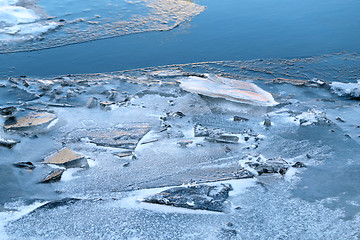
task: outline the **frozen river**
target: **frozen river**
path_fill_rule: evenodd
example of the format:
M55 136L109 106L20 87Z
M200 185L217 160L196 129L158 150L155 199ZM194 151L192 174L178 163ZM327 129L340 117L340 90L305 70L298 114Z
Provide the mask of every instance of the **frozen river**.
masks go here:
M64 1L0 0L0 239L273 239L360 239L360 54L360 22L358 1L287 1L279 0L265 1L205 0L193 1L171 0L97 1Z

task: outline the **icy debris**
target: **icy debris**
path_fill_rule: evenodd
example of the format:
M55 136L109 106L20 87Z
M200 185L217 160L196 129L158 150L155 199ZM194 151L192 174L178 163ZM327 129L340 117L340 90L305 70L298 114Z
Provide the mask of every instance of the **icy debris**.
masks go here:
M181 147L186 148L188 144L189 145L194 142L190 140L183 140L176 143L179 144Z
M340 122L345 122L345 120L340 117L336 117L336 120Z
M35 168L35 167L32 162L19 162L17 163L12 164L15 166L15 167L28 169L31 170Z
M152 76L157 77L165 78L165 77L169 78L174 77L182 76L185 74L181 71L179 70L160 70L158 71L153 71L151 74Z
M100 102L100 104L99 104L102 109L107 110L111 110L111 106L115 103L111 101L102 101L104 102Z
M53 171L48 174L41 182L42 183L51 183L56 182L60 180L63 173L64 173L64 169L57 169Z
M331 124L331 120L329 120L324 112L314 109L310 109L306 112L303 112L303 113L295 117L295 121L298 121L300 126L319 125L329 125Z
M283 175L286 173L289 167L289 165L284 161L280 158L278 159L270 159L265 162L253 163L247 163L248 166L255 169L259 175L263 174L264 173L279 173Z
M133 155L133 152L131 151L124 151L126 152L122 152L114 153L114 155L120 158L131 156Z
M210 137L205 138L205 140L212 142L227 143L238 143L240 139L239 138L239 137L233 134L221 134L217 135L214 135Z
M195 124L194 129L194 136L197 137L207 137L214 136L226 133L223 129L217 128L211 128L203 126L200 124Z
M306 86L304 85L308 82L305 80L293 79L281 78L277 78L272 80L273 83L277 83L281 84L284 83L291 84L297 86Z
M39 88L40 89L46 91L47 91L51 90L54 85L54 82L49 80L38 80Z
M156 142L159 140L157 139L153 139L151 140L145 141L141 143L142 145L150 143Z
M169 130L166 133L168 138L181 138L185 137L184 133L182 131L176 130L171 130L173 129Z
M310 80L309 80L307 85L311 87L316 87L323 86L327 83L325 81L317 79L318 78L314 78Z
M203 126L199 124L196 124L194 128L194 136L197 137L207 137L204 139L211 142L230 143L238 143L240 139L236 134L229 133L222 129L218 128L212 128Z
M15 116L13 115L17 112L17 108L14 106L9 106L11 107L0 108L0 114L6 117L10 117Z
M57 118L55 114L46 112L32 112L27 115L16 120L16 122L9 124L5 124L4 127L5 130L24 130L33 129L39 127L46 127Z
M67 137L71 139L78 139L76 140L87 139L91 143L93 143L99 146L114 147L124 148L131 149L135 149L135 148L140 140L146 133L150 131L151 126L143 123L136 124L124 124L119 127L110 129L90 129L92 130L84 129L79 129L73 132L69 133Z
M244 117L238 116L234 116L233 119L233 121L244 122L249 121L249 119Z
M348 83L336 82L332 82L330 85L332 92L340 96L345 96L357 98L360 97L360 80L358 80L357 83Z
M264 126L268 127L272 126L272 123L270 119L268 118L266 118L263 123Z
M306 168L306 165L304 163L300 162L297 162L293 164L292 167L297 168Z
M221 228L220 237L222 239L235 239L238 234L237 230L229 228ZM228 227L232 227L233 225L228 224Z
M180 87L186 91L204 95L217 98L223 98L231 101L255 105L266 106L273 106L278 104L273 98L271 94L267 92L260 88L255 84L238 80L226 78L208 74L205 78L196 77L192 76L179 80L180 84Z
M88 164L86 159L85 156L75 152L68 148L65 148L45 159L46 160L42 163L49 164L53 164L63 166L67 168L71 168L78 167L84 168L88 167Z
M165 116L161 116L160 119L161 120L165 121L170 120L171 120L184 117L186 115L180 111L175 112L171 112L169 111L168 113L167 111Z
M232 171L229 171L229 172L232 176L228 179L244 179L253 178L254 176L254 174L250 171L244 168L239 168Z
M259 175L261 175L265 173L279 173L283 175L287 172L290 167L291 167L290 164L281 158L280 157L275 159L267 159L261 155L256 154L254 155L248 155L243 158L243 159L239 161L239 164L245 168L253 172L254 171Z
M209 185L193 185L178 187L171 188L167 190L163 191L145 199L144 202L160 204L168 205L185 208L194 209L214 211L220 212L224 211L226 206L225 202L229 196L229 191L231 191L233 187L229 184Z
M6 147L10 149L16 145L17 143L21 143L20 142L19 140L8 139L5 139L1 137L0 138L0 146L2 146Z

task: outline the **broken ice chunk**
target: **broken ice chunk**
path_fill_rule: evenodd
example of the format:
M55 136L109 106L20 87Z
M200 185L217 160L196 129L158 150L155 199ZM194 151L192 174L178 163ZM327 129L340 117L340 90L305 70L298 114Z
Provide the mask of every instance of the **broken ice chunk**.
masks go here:
M17 108L14 106L9 106L11 107L0 108L0 114L7 117L11 117L14 116L17 111Z
M35 167L32 162L20 162L12 164L16 167L20 168L24 168L30 170L34 169Z
M31 113L27 115L16 120L16 122L9 124L4 125L4 129L7 130L26 130L32 128L50 126L48 125L56 119L57 119L56 115L52 113L44 112L31 112Z
M185 74L182 71L178 70L157 70L159 71L155 71L151 73L152 76L157 77L164 77L162 78L168 77L170 77L168 78L182 76Z
M18 143L20 143L20 141L19 140L9 139L5 139L0 136L0 146L2 146L6 147L10 149Z
M73 132L69 133L68 138L73 139L73 138L80 139L89 139L89 142L98 145L98 146L113 147L132 149L135 149L139 141L144 135L150 131L151 128L152 127L146 124L141 123L137 124L124 124L120 127L108 129L90 129L92 130L84 129L79 129Z
M350 83L334 82L330 84L332 91L336 94L340 96L346 96L350 97L359 98L360 96L360 80L358 80L357 83Z
M55 170L49 173L41 182L42 183L50 183L55 182L60 180L63 173L64 173L64 169L58 169L56 170Z
M224 211L225 206L225 202L229 196L229 191L233 190L231 184L220 184L212 186L208 185L193 185L181 187L176 187L163 191L148 198L144 200L145 202L152 203L169 205L177 207L215 211L221 212Z
M310 109L306 112L303 112L303 113L295 117L295 120L299 120L299 124L300 126L319 125L330 125L331 123L331 121L327 118L326 113L320 111L315 109Z
M210 137L204 138L208 141L212 142L229 143L238 143L239 141L239 137L233 134L219 134L221 135L217 135Z
M252 83L217 76L208 74L207 78L203 78L192 76L180 80L180 87L186 91L204 95L216 98L223 98L231 101L255 105L266 106L273 106L278 104L273 98L271 94L258 87L258 86Z
M280 157L279 157L275 159L267 159L261 155L255 155L257 154L253 155L248 155L243 158L243 160L239 161L240 165L242 165L247 168L249 167L253 170L254 170L259 174L257 175L261 175L265 173L279 173L282 175L286 174L286 173L291 166L290 164Z
M88 164L86 159L85 156L75 152L68 148L65 148L60 151L52 155L46 159L43 163L50 164L60 165L66 167L66 168L81 167L88 167Z

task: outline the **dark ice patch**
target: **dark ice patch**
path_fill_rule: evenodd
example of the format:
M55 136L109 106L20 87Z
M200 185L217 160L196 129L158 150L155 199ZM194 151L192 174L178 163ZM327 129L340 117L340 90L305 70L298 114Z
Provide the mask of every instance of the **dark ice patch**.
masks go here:
M231 184L220 184L212 186L206 185L196 185L192 186L176 187L163 191L148 198L144 200L145 202L152 203L168 205L185 208L192 209L207 210L212 211L223 212L225 208L225 202L229 196L229 191L233 190Z

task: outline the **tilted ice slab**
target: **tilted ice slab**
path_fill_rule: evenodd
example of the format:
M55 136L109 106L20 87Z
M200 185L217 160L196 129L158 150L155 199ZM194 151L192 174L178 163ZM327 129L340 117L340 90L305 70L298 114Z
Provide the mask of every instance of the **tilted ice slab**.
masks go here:
M266 106L273 106L278 104L269 92L267 92L256 85L252 83L221 77L214 75L206 75L208 78L204 78L192 76L178 80L181 82L180 87L186 91L204 95L217 98L223 98L231 101L255 105Z

